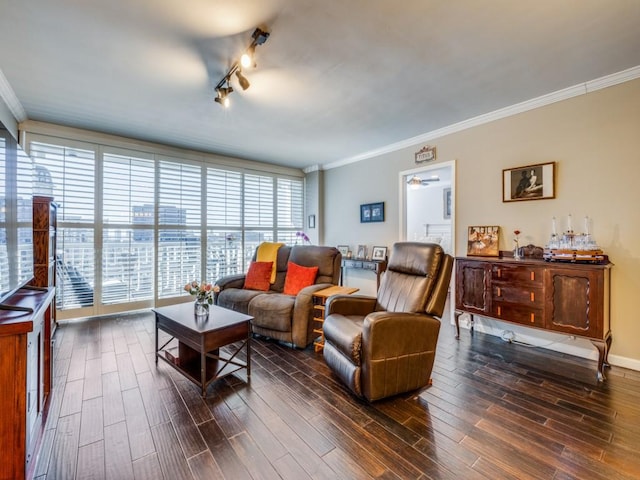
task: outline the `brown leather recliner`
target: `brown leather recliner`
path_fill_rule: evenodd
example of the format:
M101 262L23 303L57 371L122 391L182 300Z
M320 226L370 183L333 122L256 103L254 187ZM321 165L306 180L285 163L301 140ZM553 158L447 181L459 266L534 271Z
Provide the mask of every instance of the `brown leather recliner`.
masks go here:
M325 339L324 358L336 375L357 395L372 401L420 388L428 384L433 366L440 323L446 300L454 259L445 253L439 245L414 242L401 242L393 246L377 297L338 295L330 297L327 302L325 321L323 327Z

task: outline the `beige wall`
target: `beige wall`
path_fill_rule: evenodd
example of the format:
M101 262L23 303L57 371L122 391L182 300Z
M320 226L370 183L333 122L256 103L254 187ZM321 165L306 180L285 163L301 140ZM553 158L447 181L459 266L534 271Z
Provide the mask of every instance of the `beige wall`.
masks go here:
M592 219L592 230L598 242L615 265L612 271L612 363L640 369L640 323L637 319L636 300L640 290L640 251L633 250L640 245L640 219L636 213L640 200L640 80L634 80L456 133L428 142L437 146L438 161L456 160L456 250L459 256L465 252L465 233L468 225L500 225L502 230L500 241L501 249L511 248L513 229L521 229L523 242L544 245L550 233L552 215L558 217L558 227L565 227L565 218L570 212L574 218L574 228L583 226L582 218L588 214ZM416 146L325 172L325 226L323 243L330 245L345 244L389 245L398 240L398 172L414 168L413 155L422 145ZM502 169L556 161L556 199L502 203ZM359 203L386 201L387 220L380 224L359 224ZM348 281L369 294L375 291L370 278L353 273Z

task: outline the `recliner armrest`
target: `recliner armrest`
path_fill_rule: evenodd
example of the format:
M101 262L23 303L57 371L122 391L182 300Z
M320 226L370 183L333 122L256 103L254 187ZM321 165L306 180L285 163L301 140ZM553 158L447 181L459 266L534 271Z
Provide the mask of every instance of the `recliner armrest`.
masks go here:
M375 310L376 298L367 296L357 295L333 295L327 299L325 306L325 315L336 313L344 315L354 315L365 316L371 313Z
M246 276L246 274L234 274L236 275L231 275L223 277L217 280L215 284L219 286L221 291L227 288L243 288Z
M378 359L422 352L426 350L435 350L440 326L439 320L429 315L418 313L402 313L381 311L372 313L366 316L363 323L363 330L362 345L364 357L371 359Z

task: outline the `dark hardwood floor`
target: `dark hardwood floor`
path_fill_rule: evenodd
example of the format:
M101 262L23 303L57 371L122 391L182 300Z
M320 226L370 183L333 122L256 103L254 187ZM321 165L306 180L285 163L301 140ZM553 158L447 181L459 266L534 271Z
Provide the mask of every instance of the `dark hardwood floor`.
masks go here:
M243 372L211 384L207 401L201 399L198 388L162 362L156 367L154 360L154 318L150 312L61 323L55 337L55 384L35 474L36 479L244 479L365 478L456 479L640 479L640 374L616 367L608 370L608 382L597 385L595 362L504 342L495 337L463 331L460 342L453 338L453 326L443 324L431 388L371 404L356 399L338 382L312 347L302 351L259 339L252 343L252 379L248 385Z

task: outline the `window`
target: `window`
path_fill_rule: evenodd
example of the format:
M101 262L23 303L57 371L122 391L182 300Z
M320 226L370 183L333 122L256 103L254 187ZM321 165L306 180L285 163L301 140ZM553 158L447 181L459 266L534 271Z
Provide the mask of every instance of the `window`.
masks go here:
M36 180L34 187L36 194L53 196L58 205L58 229L56 260L57 266L57 308L62 310L90 306L94 303L95 268L94 245L95 201L95 155L93 150L55 145L38 142L30 142L30 153L35 162Z
M103 159L103 195L102 208L103 212L102 279L102 304L109 304L149 300L153 300L154 270L154 240L155 184L153 180L155 176L155 163L153 159L141 158L105 153Z
M202 179L200 166L164 160L159 162L158 172L159 176L158 199L158 298L164 298L184 294L183 287L190 280L202 281L201 260L201 224L203 204L201 190Z
M77 142L72 140L33 135L30 139L30 152L35 161L35 193L52 196L59 205L57 262L58 272L58 308L66 311L61 318L112 312L155 305L159 302L186 295L182 287L191 280L213 282L223 276L244 272L259 243L265 241L296 242L296 231L303 229L303 179L210 164L206 162L168 157L156 154Z

